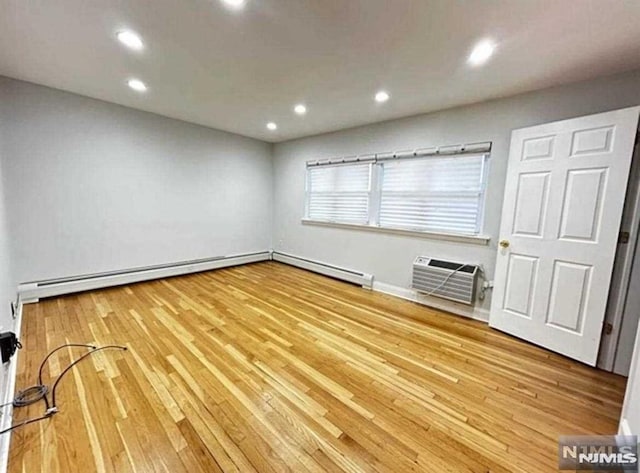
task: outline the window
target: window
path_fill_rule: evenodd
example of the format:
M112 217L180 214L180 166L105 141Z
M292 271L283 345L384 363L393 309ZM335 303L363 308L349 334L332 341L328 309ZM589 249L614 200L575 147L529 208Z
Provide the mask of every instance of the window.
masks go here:
M480 230L482 209L484 156L431 157L399 160L384 163L379 220L379 226L424 231L469 234L478 234Z
M307 169L307 219L317 221L366 225L383 228L439 233L448 233L464 235L478 235L481 231L483 212L487 154L462 154L450 156L438 155L389 159L371 159L369 163L311 165Z
M358 224L367 224L369 220L369 199L371 164L353 164L351 165L331 165L308 168L307 177L307 218L314 220Z

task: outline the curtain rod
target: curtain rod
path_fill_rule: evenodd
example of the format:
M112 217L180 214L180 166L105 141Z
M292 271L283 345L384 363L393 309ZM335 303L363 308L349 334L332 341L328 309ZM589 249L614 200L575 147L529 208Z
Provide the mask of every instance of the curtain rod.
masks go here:
M492 142L481 142L459 145L454 145L399 151L350 156L339 158L307 161L307 167L341 164L376 162L386 160L414 158L416 157L439 156L469 154L487 153L491 151L492 146Z

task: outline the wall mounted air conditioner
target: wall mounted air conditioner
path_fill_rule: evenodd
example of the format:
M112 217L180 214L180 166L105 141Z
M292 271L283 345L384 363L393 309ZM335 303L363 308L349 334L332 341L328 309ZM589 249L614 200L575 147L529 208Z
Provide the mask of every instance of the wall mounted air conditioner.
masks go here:
M422 293L470 305L474 304L479 269L477 265L440 260L427 257L417 257L413 264L413 270L412 287Z

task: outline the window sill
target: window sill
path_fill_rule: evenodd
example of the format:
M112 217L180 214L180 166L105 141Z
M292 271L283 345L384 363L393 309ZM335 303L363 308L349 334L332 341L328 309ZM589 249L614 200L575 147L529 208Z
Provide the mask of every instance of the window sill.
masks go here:
M412 230L397 229L357 224L352 224L313 220L307 219L302 219L302 224L320 226L351 229L401 235L432 239L475 244L484 246L488 245L491 237L486 235L465 235L450 233L431 232Z

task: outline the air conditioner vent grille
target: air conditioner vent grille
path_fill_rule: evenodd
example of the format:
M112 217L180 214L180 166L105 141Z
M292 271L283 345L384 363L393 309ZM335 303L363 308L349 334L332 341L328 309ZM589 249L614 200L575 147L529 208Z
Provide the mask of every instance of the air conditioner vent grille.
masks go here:
M427 257L417 257L413 265L413 272L412 287L421 292L431 295L471 305L474 303L477 283L478 266L476 265L434 259Z

